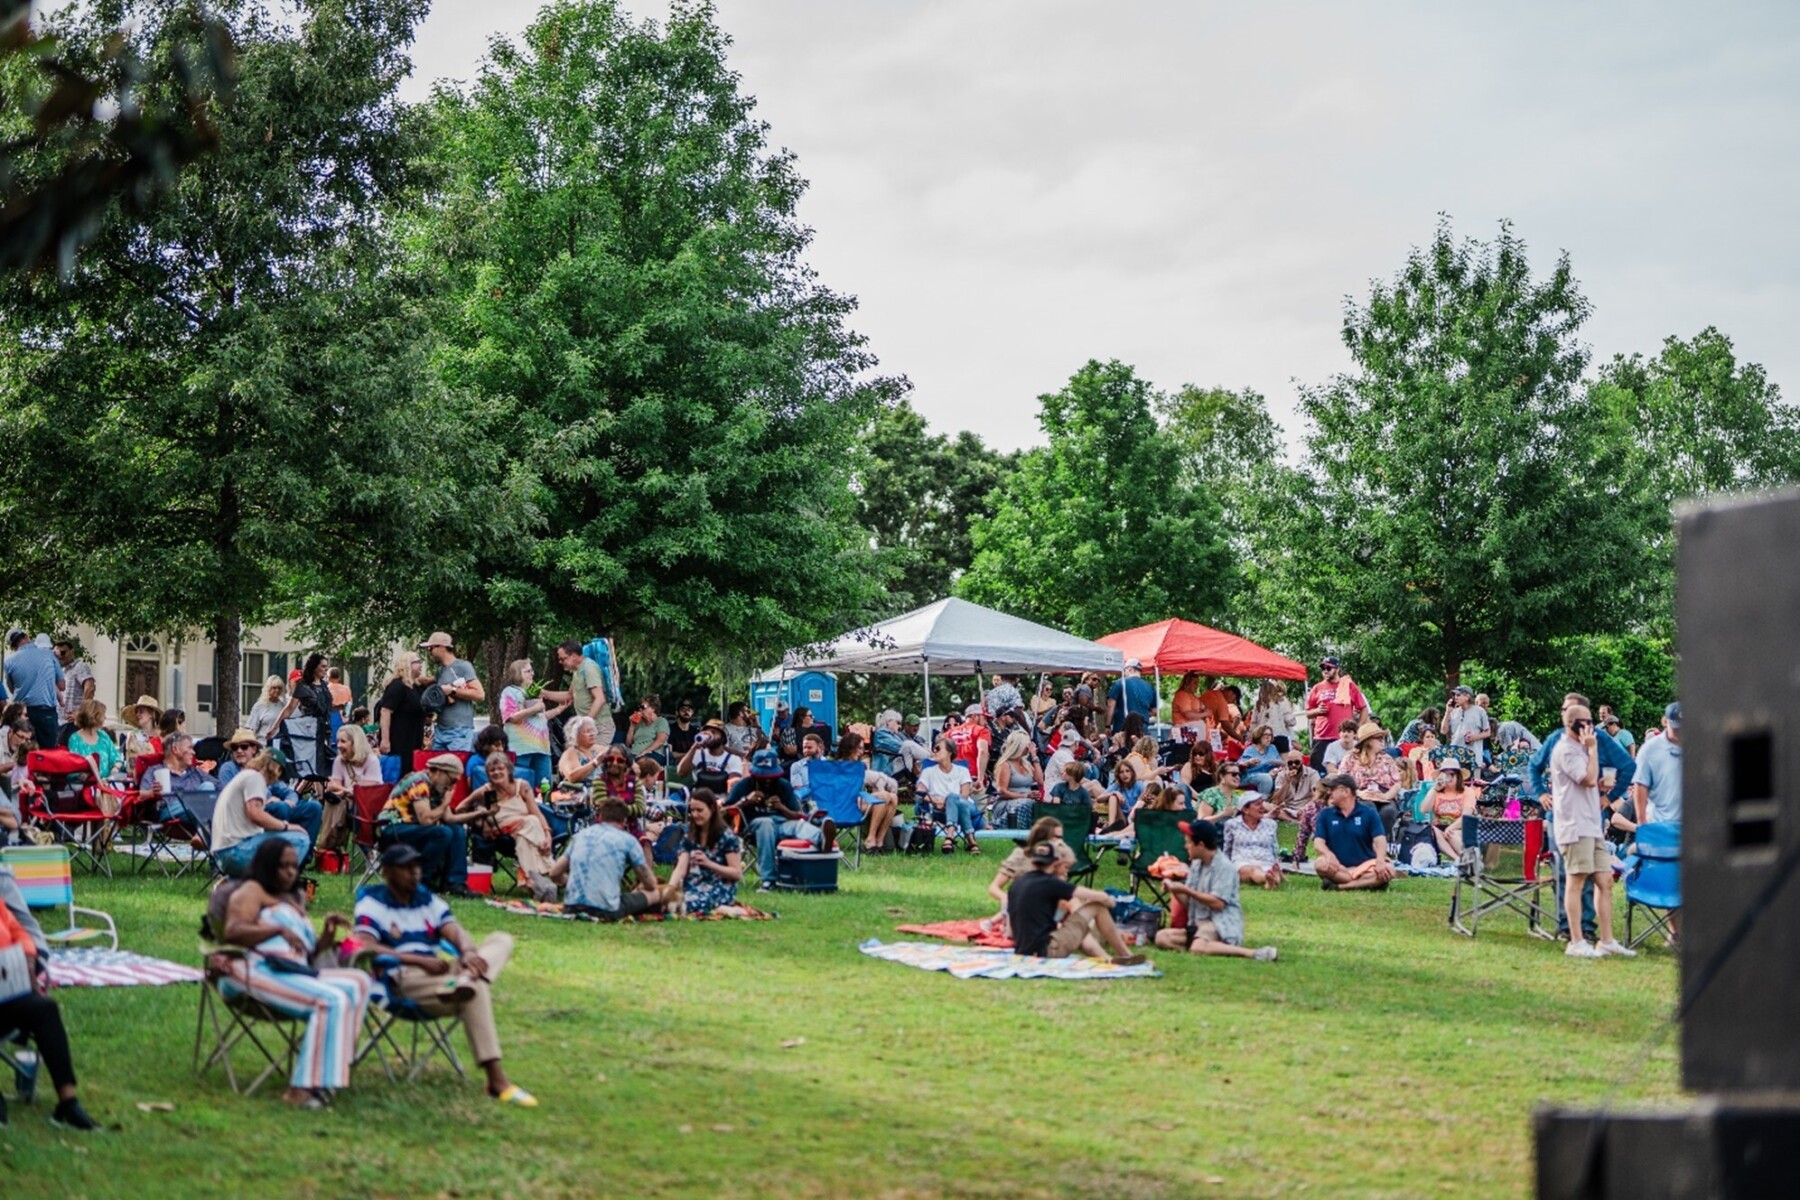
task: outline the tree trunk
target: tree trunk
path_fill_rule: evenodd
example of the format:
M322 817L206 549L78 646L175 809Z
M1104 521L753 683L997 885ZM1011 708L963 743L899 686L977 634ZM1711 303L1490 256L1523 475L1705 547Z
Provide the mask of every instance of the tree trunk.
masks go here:
M228 607L217 614L214 647L214 704L216 731L221 737L229 737L241 723L242 715L240 711L242 664L242 613L234 607Z
M513 660L529 657L532 632L528 624L520 623L505 638L489 638L482 643L478 656L490 715L497 714L499 696L504 685L506 669Z

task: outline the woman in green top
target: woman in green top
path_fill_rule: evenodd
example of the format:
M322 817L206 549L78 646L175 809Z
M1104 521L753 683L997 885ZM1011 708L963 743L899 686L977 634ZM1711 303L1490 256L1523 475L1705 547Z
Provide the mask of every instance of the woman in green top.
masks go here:
M104 704L96 700L86 700L78 708L74 718L75 729L66 744L69 751L87 758L94 763L98 778L105 779L110 777L120 762L120 754L116 741L105 731L106 710Z
M643 697L639 707L630 717L627 739L627 746L632 760L652 756L658 763L666 766L669 723L659 712L660 698L654 693Z
M1228 817L1235 814L1237 807L1236 794L1241 777L1241 768L1235 763L1225 763L1218 767L1216 785L1201 792L1196 799L1200 816L1210 820Z

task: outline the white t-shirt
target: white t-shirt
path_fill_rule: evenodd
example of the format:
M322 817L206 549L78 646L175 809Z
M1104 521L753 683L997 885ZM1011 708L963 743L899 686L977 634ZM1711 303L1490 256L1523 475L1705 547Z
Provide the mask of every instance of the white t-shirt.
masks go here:
M1558 845L1568 845L1583 837L1604 838L1602 822L1602 802L1598 786L1584 783L1588 767L1588 749L1566 732L1558 741L1550 756L1549 771L1553 802L1555 838Z
M1295 735L1296 723L1296 711L1290 700L1282 699L1266 706L1259 706L1253 710L1251 717L1251 729L1264 724L1268 725L1275 736L1293 739Z
M1335 740L1324 750L1322 762L1327 772L1335 770L1342 761L1348 756L1349 752L1343 745L1341 740Z
M973 781L969 770L960 763L955 763L947 772L935 763L919 774L917 785L935 800L941 800L953 795L961 797L963 786L972 786Z
M213 818L211 849L216 854L264 831L247 817L247 802L253 799L266 801L268 794L267 782L260 771L245 769L239 771L225 786L217 801Z

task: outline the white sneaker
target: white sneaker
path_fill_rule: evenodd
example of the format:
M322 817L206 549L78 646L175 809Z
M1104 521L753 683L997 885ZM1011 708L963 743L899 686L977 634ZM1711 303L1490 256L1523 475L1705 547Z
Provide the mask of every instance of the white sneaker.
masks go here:
M1590 943L1584 940L1572 940L1565 951L1565 955L1572 958L1593 959L1603 957L1602 952Z
M1258 961L1276 961L1278 957L1277 947L1271 946L1263 946L1253 951L1253 958Z
M1600 943L1597 948L1600 956L1637 957L1637 951L1629 948L1620 943L1616 940Z

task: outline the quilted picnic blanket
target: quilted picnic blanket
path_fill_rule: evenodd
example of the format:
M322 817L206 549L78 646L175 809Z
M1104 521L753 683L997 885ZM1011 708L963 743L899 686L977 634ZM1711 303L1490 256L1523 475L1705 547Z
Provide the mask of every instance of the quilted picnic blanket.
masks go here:
M95 987L160 986L169 984L199 982L204 976L199 969L172 962L130 952L95 949L52 950L48 961L50 979L55 987Z
M946 921L928 924L907 924L896 926L896 932L916 934L996 949L1012 949L1012 940L997 930L984 929L981 919L967 919Z
M517 915L565 920L584 920L602 923L599 918L565 912L561 904L541 903L521 898L498 900L489 898L486 905ZM759 910L747 905L736 905L722 908L704 914L692 913L680 918L671 913L641 914L632 919L635 921L689 920L694 921L751 920L773 920L778 914Z
M947 972L955 978L1084 980L1161 977L1162 973L1148 962L1132 966L1117 966L1105 960L1080 957L1053 959L1018 954L1013 951L973 946L910 942L886 943L872 938L858 946L863 954L920 969Z

